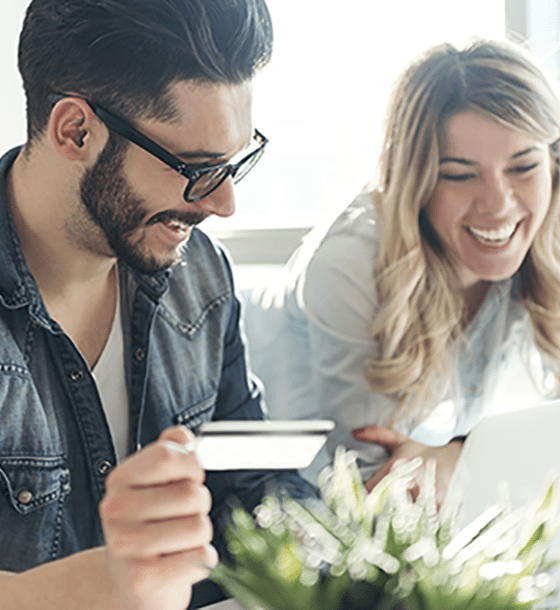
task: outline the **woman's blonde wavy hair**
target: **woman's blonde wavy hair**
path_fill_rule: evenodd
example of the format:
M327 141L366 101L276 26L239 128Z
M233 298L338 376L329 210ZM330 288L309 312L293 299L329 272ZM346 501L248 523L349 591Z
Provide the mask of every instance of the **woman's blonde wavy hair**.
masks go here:
M375 267L379 304L373 327L378 352L367 362L366 377L375 391L396 397L399 404L392 423L409 416L415 417L434 407L451 384L453 347L465 328L467 309L458 281L423 210L433 194L438 180L439 153L438 140L447 120L460 112L473 111L516 130L548 142L554 163L552 198L546 217L520 269L520 296L532 321L537 347L556 364L560 363L560 242L559 165L560 106L556 95L544 74L525 51L511 44L477 40L460 50L449 44L434 47L420 56L403 72L394 89L386 120L386 133L381 158L378 187L373 194L381 219L380 249Z

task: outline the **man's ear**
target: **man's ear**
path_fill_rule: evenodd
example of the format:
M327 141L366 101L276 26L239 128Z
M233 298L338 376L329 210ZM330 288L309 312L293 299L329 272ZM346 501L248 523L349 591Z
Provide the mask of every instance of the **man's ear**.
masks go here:
M57 102L52 110L48 126L49 137L56 150L69 160L86 161L97 156L108 136L108 130L102 122L95 114L85 100L79 98L67 97Z

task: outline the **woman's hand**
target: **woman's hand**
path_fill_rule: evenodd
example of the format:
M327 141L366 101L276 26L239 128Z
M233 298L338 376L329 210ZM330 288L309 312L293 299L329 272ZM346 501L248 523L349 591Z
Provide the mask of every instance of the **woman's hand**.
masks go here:
M391 451L391 456L364 485L369 493L391 470L397 460L410 460L416 457L422 457L424 464L431 459L436 460L436 502L439 509L445 498L450 481L463 446L463 441L455 440L441 447L430 447L412 440L407 436L397 431L375 425L352 431L353 436L360 441L377 443L386 447ZM424 475L424 466L418 470L410 490L414 500L418 495Z
M188 452L184 445L194 437L185 427L175 427L164 431L158 440L124 461L108 476L105 496L100 505L100 513L105 535L107 556L117 605L136 610L184 610L189 604L193 584L209 575L206 567L216 564L218 554L210 544L212 537L212 526L208 515L211 505L210 493L203 484L205 475L193 452Z

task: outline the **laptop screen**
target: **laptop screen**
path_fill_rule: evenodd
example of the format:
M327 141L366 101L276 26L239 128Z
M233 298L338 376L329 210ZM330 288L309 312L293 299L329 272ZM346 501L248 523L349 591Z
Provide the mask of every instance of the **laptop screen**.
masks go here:
M526 409L487 417L477 424L468 437L452 478L443 510L456 494L463 498L462 513L464 526L469 523L487 508L497 503L499 499L499 487L506 482L512 510L527 505L535 500L552 478L558 479L560 472L560 400L555 400ZM560 532L551 543L550 555L560 556ZM554 572L557 589L560 588L560 569ZM558 596L549 607L557 608L560 604Z

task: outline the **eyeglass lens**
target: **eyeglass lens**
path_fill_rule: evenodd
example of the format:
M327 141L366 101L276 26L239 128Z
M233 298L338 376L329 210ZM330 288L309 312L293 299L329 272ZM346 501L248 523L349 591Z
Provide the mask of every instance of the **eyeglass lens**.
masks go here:
M239 166L235 174L234 181L236 183L246 176L249 172L256 164L260 159L264 153L264 148L260 148L251 156L246 160L246 162Z
M226 166L215 169L216 171L204 173L197 179L193 182L188 190L188 199L200 199L207 195L214 190L227 178L230 173L230 166ZM248 174L262 156L264 152L264 147L256 151L239 165L234 167L234 183L238 182Z
M202 174L199 178L192 182L189 191L189 198L195 198L199 199L210 193L213 190L226 179L229 173L229 168L227 166L216 169L215 171Z

